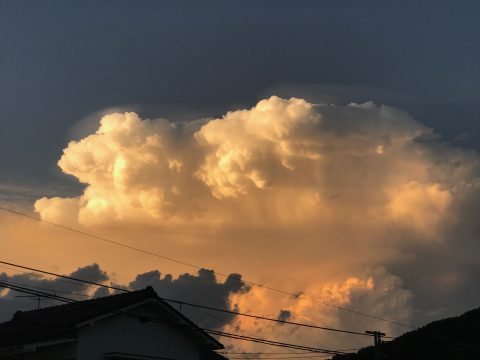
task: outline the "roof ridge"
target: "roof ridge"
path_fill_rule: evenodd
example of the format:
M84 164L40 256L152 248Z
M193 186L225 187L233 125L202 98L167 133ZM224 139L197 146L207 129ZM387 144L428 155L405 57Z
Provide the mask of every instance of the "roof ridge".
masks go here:
M78 324L84 324L94 319L99 319L108 314L129 314L126 310L135 305L152 302L162 304L165 320L172 318L178 325L189 329L202 338L207 340L208 346L218 349L223 348L223 345L160 297L150 285L143 289L121 293L116 293L112 295L81 301L73 301L69 303L23 312L17 312L11 320L0 324L0 347L8 345L8 346L46 339L50 337L70 335L75 336Z
M23 311L20 310L15 313L10 321L17 320L26 316L39 315L50 312L54 311L60 308L64 308L70 305L79 306L97 303L99 302L106 301L116 298L129 296L136 295L140 295L144 294L149 296L147 297L158 298L158 295L155 291L152 286L147 286L146 288L133 291L124 290L127 292L119 293L114 293L110 295L84 300L77 300L71 299L75 301L42 308Z

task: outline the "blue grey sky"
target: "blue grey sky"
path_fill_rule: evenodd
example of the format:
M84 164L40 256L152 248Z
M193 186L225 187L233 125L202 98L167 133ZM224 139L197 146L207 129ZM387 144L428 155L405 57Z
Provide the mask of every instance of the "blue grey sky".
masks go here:
M307 275L321 276L324 283L340 271L363 269L363 265L382 267L374 272L379 284L399 290L388 295L397 302L413 303L415 320L419 324L470 309L480 303L478 289L480 238L477 215L480 203L480 157L472 151L458 151L457 147L480 150L480 1L259 0L219 1L105 0L0 0L0 201L33 213L35 199L39 216L48 221L98 226L97 219L122 223L128 231L111 230L111 236L166 255L228 273L237 272L260 284L272 274L282 281L289 269L299 278L289 277L293 286ZM133 110L143 119L165 117L174 122L220 116L229 110L251 107L272 95L303 98L312 103L344 104L371 101L405 110L421 123L435 129L444 142L400 112L370 106L322 107L329 132L340 128L332 119L339 115L349 137L332 136L343 143L370 133L378 143L368 162L345 156L343 164L334 157L320 169L302 161L293 176L283 159L270 163L262 150L253 156L248 181L257 180L250 194L235 197L245 191L242 182L222 193L222 184L243 177L244 168L213 180L224 159L201 161L184 142L174 142L174 150L153 156L177 155L188 164L185 178L171 174L155 163L137 167L137 157L127 158L131 177L141 184L117 204L119 190L94 179L89 182L91 193L83 195L79 177L63 175L56 163L70 140L79 139L95 129L101 114L114 110ZM2 256L40 267L55 265L67 273L67 267L97 262L108 271L123 271L123 284L160 266L151 259L131 261L130 255L94 247L72 236L74 247L63 240L69 235L33 228L35 243L29 241L32 230L6 217L1 217ZM391 142L376 124L384 124L394 136L409 140L398 157L378 157ZM382 294L375 298L359 290L352 308L371 309L384 308ZM124 214L146 214L151 207L152 227L124 225ZM200 134L215 139L204 147L209 160L226 140L212 128ZM213 232L190 221L198 213L205 217L205 224L222 224ZM99 208L116 210L96 213L82 210L101 193ZM237 145L225 153L254 153L257 148ZM84 174L71 164L78 158L70 157L63 166L73 168L72 174ZM73 149L88 159L95 146L84 152L82 145ZM354 125L360 115L368 126L360 131ZM278 177L271 197L263 188ZM332 212L330 218L319 214L320 204ZM233 128L232 133L243 140L250 135ZM302 133L319 130L307 121ZM178 275L180 271L166 266L160 270ZM167 222L178 213L180 222ZM93 167L87 175L103 172ZM385 308L385 316L398 311ZM270 102L285 106L276 97ZM366 151L361 141L355 148ZM414 158L421 151L423 159Z
M475 1L150 1L2 1L0 5L0 147L0 182L39 183L65 183L56 164L77 123L94 113L111 108L134 109L144 117L168 116L174 120L218 115L229 109L253 105L258 100L268 95L302 96L314 101L323 101L325 92L330 95L327 100L338 102L373 100L405 109L418 120L434 128L446 139L456 139L461 145L480 149L480 113L477 104L480 99L479 3Z

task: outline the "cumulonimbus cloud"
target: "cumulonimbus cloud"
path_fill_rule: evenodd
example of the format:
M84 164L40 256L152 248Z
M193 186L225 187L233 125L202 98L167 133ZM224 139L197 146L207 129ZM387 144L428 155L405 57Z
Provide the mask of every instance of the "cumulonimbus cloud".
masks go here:
M69 144L58 163L63 172L74 176L87 187L79 198L41 198L35 204L35 208L44 219L63 222L77 221L87 225L118 220L131 221L150 219L158 222L170 219L208 218L207 212L215 217L236 218L256 213L256 209L268 205L274 209L264 216L272 220L284 220L301 212L303 219L341 207L349 212L353 203L361 204L363 211L377 212L377 216L387 221L399 222L427 234L440 223L454 200L453 189L447 178L450 174L438 172L448 164L437 164L428 143L435 136L433 131L416 122L403 111L370 103L343 106L311 104L301 99L286 100L272 97L261 101L253 109L229 112L221 119L183 124L173 123L166 120L141 120L136 113L116 113L104 116L96 133ZM472 164L461 163L460 169L470 182ZM277 209L285 203L291 203L290 209Z
M431 129L416 121L404 111L368 102L343 106L328 104L313 104L301 99L271 97L248 109L229 112L221 118L183 123L171 122L165 119L143 120L135 113L115 113L102 117L97 132L77 141L70 142L58 163L64 173L72 175L86 187L79 197L53 197L36 200L35 209L43 219L55 222L91 226L110 224L132 227L146 225L181 235L191 243L201 243L201 251L209 255L222 249L225 259L237 259L240 253L249 256L248 268L261 273L277 286L285 285L287 276L301 280L295 285L324 297L329 281L341 285L348 277L357 279L356 291L349 292L346 302L360 301L363 310L387 314L379 305L361 298L360 293L374 294L380 287L368 288L368 278L377 279L372 283L393 286L383 300L403 299L392 312L395 319L407 319L412 313L412 301L420 301L447 285L452 297L467 283L472 283L479 261L473 256L479 249L476 219L480 197L480 156L475 152L455 147L445 142ZM290 311L292 318L300 318L302 312L291 304L282 304L270 315L275 318L283 310ZM381 274L360 276L366 267L386 270ZM330 323L342 321L337 315ZM265 304L273 303L264 295Z

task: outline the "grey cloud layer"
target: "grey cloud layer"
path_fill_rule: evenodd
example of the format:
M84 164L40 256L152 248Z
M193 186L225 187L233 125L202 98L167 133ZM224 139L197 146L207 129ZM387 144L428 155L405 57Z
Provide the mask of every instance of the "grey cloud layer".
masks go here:
M235 305L230 303L230 295L244 293L249 291L249 287L245 285L239 274L232 274L226 278L224 282L218 282L212 270L200 269L197 275L183 274L175 279L169 273L162 278L159 271L155 270L137 275L135 279L124 288L132 290L142 289L151 285L157 292L162 297L214 307L225 310L236 310ZM0 280L14 284L35 289L44 292L78 300L86 300L92 297L108 296L112 293L108 289L100 287L92 289L86 284L58 278L52 279L44 278L32 273L24 273L12 275L0 272ZM9 320L16 310L31 310L37 306L36 302L26 298L15 297L25 295L15 291L6 290L0 297L0 322ZM219 328L233 320L234 316L230 314L213 314L209 316L185 306L181 311L198 324L205 327ZM94 282L107 284L110 278L96 263L77 269L68 276ZM53 300L44 299L41 303L42 307L60 304Z
M89 288L86 284L81 283L58 278L53 279L40 277L39 275L32 273L22 273L11 275L4 273L0 273L0 280L6 282L25 287L31 287L39 291L75 299L80 300L84 300L88 298ZM17 298L18 295L26 295L15 291L5 290L5 292L0 298L0 321L4 321L9 320L15 311L22 310L29 310L36 307L36 302L26 298ZM109 280L109 276L96 264L92 264L84 267L79 268L70 274L70 276L79 278L93 282L103 282ZM58 304L57 302L45 299L42 303L43 306L48 306Z
M226 278L223 283L217 281L216 276L212 270L200 269L198 275L184 274L180 275L176 280L169 273L162 278L160 272L156 270L138 275L128 286L132 289L139 289L151 285L161 297L169 298L226 310L236 310L236 305L230 303L230 296L233 294L241 294L247 292L250 288L241 280L241 276L237 274L232 274ZM183 305L181 309L187 316L203 327L219 328L233 320L234 315L222 313L193 309Z

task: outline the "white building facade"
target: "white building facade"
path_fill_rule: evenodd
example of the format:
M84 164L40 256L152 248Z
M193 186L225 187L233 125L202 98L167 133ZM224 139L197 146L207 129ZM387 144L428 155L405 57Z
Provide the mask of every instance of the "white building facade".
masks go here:
M143 290L96 299L72 303L43 309L17 313L11 321L0 324L0 360L73 360L134 359L199 360L217 360L226 359L214 351L223 349L223 345L199 328L184 316L158 297L151 287Z

